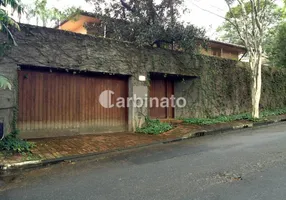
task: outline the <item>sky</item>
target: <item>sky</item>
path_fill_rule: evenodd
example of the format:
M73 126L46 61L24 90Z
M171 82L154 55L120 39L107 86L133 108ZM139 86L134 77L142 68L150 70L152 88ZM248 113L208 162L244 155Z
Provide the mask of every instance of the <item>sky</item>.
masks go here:
M228 10L225 0L185 0L185 6L188 8L189 12L185 13L182 17L183 21L189 22L197 26L205 28L207 32L207 36L208 36L212 39L216 39L217 37L216 31L217 27L221 25L224 20L223 18ZM89 4L84 1L86 0L48 0L48 7L55 7L60 9L64 9L72 6L79 7L84 10L91 12L93 11L93 7ZM21 0L25 4L31 4L35 1L31 0ZM281 6L282 4L282 0L276 0ZM218 17L217 15L222 16L222 17Z

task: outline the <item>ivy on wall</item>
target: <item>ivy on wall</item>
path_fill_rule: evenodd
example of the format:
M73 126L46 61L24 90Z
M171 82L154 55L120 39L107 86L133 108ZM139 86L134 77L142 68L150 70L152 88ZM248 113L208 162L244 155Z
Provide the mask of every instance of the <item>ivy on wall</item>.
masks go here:
M184 90L178 94L183 94L187 100L188 104L186 108L180 109L177 115L179 118L194 117L211 117L223 115L230 115L249 112L251 108L251 74L247 64L231 60L222 59L198 55L196 58L197 67L199 68L199 79L195 79L184 82ZM282 69L263 67L263 87L261 103L261 109L268 109L281 108L286 106L286 70Z
M265 109L273 109L285 107L286 103L286 69L281 68L269 67L264 67L263 69L262 78L263 82L262 91L262 95L261 104L264 110Z
M151 72L158 72L167 74L175 74L198 77L190 80L183 80L179 83L182 90L181 92L187 99L189 103L186 108L177 111L177 117L210 117L220 115L227 115L248 112L251 107L251 88L250 90L251 76L250 71L247 66L236 62L236 61L200 55L195 55L155 48L139 47L133 44L104 39L97 38L50 29L35 27L24 25L16 36L19 46L13 49L11 55L6 59L6 63L24 64L28 64L36 66L46 66L79 71L89 71L104 72L108 74L120 74L131 75L134 77L141 75L147 75ZM285 70L273 68L269 69L265 67L263 69L263 87L261 103L264 108L269 108L284 107L286 95L285 82L286 75ZM150 86L150 80L144 83L134 80L132 86L139 85Z

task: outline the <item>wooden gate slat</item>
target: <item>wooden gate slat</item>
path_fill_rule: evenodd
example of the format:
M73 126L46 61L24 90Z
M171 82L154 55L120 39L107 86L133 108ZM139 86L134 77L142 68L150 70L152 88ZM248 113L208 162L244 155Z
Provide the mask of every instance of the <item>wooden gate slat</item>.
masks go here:
M18 120L19 128L23 131L30 131L30 132L59 130L68 131L73 130L86 132L93 131L101 131L105 132L115 130L127 130L128 114L127 108L112 108L108 109L101 106L98 99L101 92L108 89L116 92L111 101L115 103L115 98L120 97L127 98L128 92L128 83L126 78L121 78L114 76L74 75L70 73L57 72L37 71L29 69L19 71L18 75L19 83L19 109Z
M174 96L174 82L170 80L166 79L152 79L151 82L149 92L150 98L158 98L159 102L158 107L156 107L156 100L152 101L153 104L151 108L151 105L149 110L150 114L150 117L154 119L160 119L173 118L174 116L174 108L172 108L170 103L169 102L169 107L165 108L160 106L160 102L162 101L162 98L166 98L170 99L173 94Z

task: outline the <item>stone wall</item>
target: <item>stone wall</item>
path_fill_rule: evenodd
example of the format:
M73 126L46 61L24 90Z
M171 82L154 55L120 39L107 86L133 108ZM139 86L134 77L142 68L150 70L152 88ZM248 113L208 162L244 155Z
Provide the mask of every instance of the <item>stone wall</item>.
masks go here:
M14 108L16 103L16 96L17 94L15 90L12 91L8 90L4 90L0 89L0 123L4 123L4 130L6 133L11 131L12 130L11 123L13 119ZM7 63L3 65L0 65L0 74L3 75L13 82L15 86L15 82L17 79L17 65L16 65L12 63Z
M221 115L228 115L249 112L251 111L251 71L246 63L238 63L234 61L222 59L216 59L213 57L209 57L197 56L196 59L200 66L199 78L188 79L175 83L175 96L181 96L187 99L187 104L186 108L177 108L175 114L177 118L210 117ZM262 87L262 93L260 105L261 109L268 110L285 107L286 105L286 69L263 66L262 69L263 78Z
M198 56L197 61L201 67L200 76L197 78L185 80L181 82L176 82L175 87L175 96L181 96L187 99L187 104L186 108L176 109L176 118L203 117L211 117L221 115L227 115L246 112L250 110L251 106L251 101L250 97L251 93L250 88L250 71L242 64L238 65L236 62L229 60L219 60L212 57L207 58Z
M286 68L282 68L264 67L262 76L263 82L262 93L261 106L265 109L270 109L281 108L286 106Z
M84 71L101 72L113 74L124 74L129 75L152 71L157 72L163 72L173 74L190 74L195 75L195 71L189 67L190 62L185 67L177 58L180 53L173 53L167 50L143 47L139 47L131 43L117 41L108 39L98 38L92 36L73 33L55 29L32 26L22 25L20 32L14 32L18 47L14 47L7 54L4 61L0 61L1 63L12 62L19 64L69 69Z
M114 74L131 75L129 82L129 95L136 94L135 86L143 86L148 92L148 83L138 81L139 74L147 76L149 72L162 72L170 74L176 74L196 76L195 71L187 67L182 67L183 64L177 58L180 53L173 53L167 50L139 47L131 43L127 43L85 35L54 29L25 25L21 25L21 31L14 31L13 33L18 45L5 51L5 54L0 56L0 72L17 84L17 69L24 65L42 67L47 68L64 69L71 71L76 71L77 73L89 71L113 75ZM15 109L17 110L17 91L15 86L12 91L4 90L0 90L0 120L5 122L5 131L9 132L11 128L12 115ZM138 111L137 109L129 108L129 120L130 130L143 123L144 123L144 117L141 113L146 114L148 109ZM6 37L0 34L0 41L7 41Z
M136 86L141 86L147 91L150 83L138 81L139 74L147 76L150 72L165 73L167 79L169 74L178 75L175 84L175 97L185 97L188 103L186 108L175 108L175 117L209 117L217 115L238 113L245 112L250 110L250 73L247 67L234 61L212 57L202 56L192 56L177 52L162 49L147 47L139 47L130 43L126 43L58 30L25 25L21 25L21 32L15 32L14 35L19 46L13 47L0 58L0 73L5 75L17 84L17 71L20 65L29 65L41 67L60 68L69 70L99 72L109 74L117 74L130 75L129 86L129 95L136 94ZM262 105L266 108L282 107L286 105L286 74L285 70L263 68L263 84ZM6 131L9 131L14 109L11 108L17 108L17 91L15 86L13 91L3 90L0 91L0 121L4 120ZM148 114L148 109L139 111L133 108L129 108L129 122L133 128L144 122L144 116L139 113ZM1 34L0 39L4 41L4 36Z

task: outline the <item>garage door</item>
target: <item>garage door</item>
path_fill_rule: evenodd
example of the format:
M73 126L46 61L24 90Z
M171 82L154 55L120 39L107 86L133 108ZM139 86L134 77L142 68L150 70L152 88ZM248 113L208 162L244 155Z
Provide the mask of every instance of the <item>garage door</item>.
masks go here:
M168 98L169 100L173 94L174 96L174 82L170 80L166 79L151 79L150 90L150 98L155 99L153 98L157 98L159 101L160 103L163 98ZM174 118L174 108L170 107L172 106L167 107L163 106L163 107L158 104L159 105L155 105L155 103L152 103L152 105L150 105L150 117L154 119L159 119ZM169 102L169 105L171 105L171 99ZM152 102L156 102L155 100L153 101L152 99Z
M106 108L101 105L99 101L100 94L104 91L109 90L114 92L109 101L113 104L118 97L122 97L126 99L128 95L128 81L126 77L107 76L99 75L77 75L69 73L57 72L48 72L29 70L22 70L18 72L19 88L19 103L18 126L23 131L36 133L40 131L47 132L57 130L60 135L60 131L69 132L107 132L124 131L127 129L128 115L127 108L123 107L119 108L115 106L111 108Z

